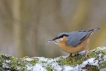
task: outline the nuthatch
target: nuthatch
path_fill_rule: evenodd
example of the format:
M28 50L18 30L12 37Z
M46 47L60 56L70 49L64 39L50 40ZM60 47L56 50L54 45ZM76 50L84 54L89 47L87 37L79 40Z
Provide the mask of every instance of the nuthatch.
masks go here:
M69 53L71 54L67 57L70 58L71 57L73 53L75 53L85 50L85 52L84 57L87 58L87 51L90 49L87 47L88 41L89 43L89 38L92 34L93 32L100 29L101 28L94 28L96 29L87 30L89 31L85 30L77 31L69 32L65 32L57 34L53 39L47 41L49 42L53 42L57 45L64 51L68 53Z

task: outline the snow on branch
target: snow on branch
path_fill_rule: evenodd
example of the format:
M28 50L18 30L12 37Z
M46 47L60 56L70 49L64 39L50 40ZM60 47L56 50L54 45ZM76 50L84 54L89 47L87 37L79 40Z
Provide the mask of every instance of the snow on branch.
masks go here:
M83 53L84 52L80 52L80 53L73 56L69 59L66 59L67 56L61 56L56 58L52 58L38 57L34 57L30 58L26 56L27 57L19 58L18 58L4 54L1 54L0 57L0 71L8 71L6 70L11 71L103 71L104 68L104 71L106 71L106 47L98 47L94 49L89 51L88 54L88 58L86 59L84 58Z

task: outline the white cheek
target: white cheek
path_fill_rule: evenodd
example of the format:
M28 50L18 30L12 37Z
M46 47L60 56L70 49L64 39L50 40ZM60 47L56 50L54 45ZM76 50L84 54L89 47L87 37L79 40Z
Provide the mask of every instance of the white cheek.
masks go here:
M63 41L63 38L60 38L60 41Z
M60 39L58 39L53 42L56 44L58 44L60 41Z
M55 45L56 43L57 45L57 42L53 41Z
M57 44L59 41L59 39L57 39L56 42Z

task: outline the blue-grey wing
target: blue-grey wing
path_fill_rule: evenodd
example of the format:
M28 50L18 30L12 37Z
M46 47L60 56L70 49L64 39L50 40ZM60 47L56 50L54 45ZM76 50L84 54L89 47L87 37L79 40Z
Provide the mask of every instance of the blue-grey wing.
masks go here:
M76 31L74 32L70 32L68 37L67 38L66 45L75 47L76 46L78 45L89 36L90 32L86 31L78 32L80 31Z

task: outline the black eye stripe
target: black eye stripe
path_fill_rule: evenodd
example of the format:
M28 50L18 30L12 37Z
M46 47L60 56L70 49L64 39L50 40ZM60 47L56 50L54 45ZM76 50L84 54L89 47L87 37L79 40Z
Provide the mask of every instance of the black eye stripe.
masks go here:
M67 36L69 35L64 34L59 37L62 38L64 36L68 37Z
M63 35L56 37L52 40L55 40L61 38L64 36L68 37L67 36L69 35L64 34Z

